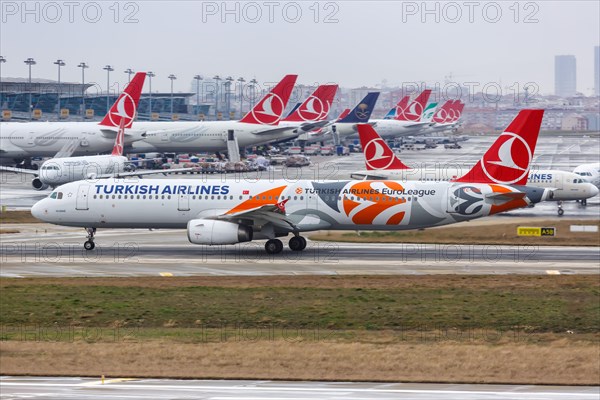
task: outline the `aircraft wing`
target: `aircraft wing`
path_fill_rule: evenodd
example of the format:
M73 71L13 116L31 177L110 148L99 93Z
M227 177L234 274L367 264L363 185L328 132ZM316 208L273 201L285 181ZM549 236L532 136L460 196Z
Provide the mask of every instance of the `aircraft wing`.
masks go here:
M278 127L276 128L263 130L258 132L254 132L253 134L257 135L274 134L286 132L291 131L298 129L298 127L294 126L289 126L285 127Z
M331 123L330 121L324 120L325 121L321 121L309 122L301 124L299 128L304 132L309 132L316 129L325 127Z
M0 166L0 171L5 171L19 173L29 174L37 176L39 175L39 170L35 170L18 168L2 166Z
M80 144L79 140L75 139L66 143L55 155L54 158L64 158L69 157L76 151Z
M282 202L274 205L272 204L260 206L252 209L229 214L222 214L210 218L233 222L237 222L240 220L252 220L255 225L263 225L266 223L270 223L279 230L290 232L297 230L296 225L286 217L284 204L288 201L286 199Z
M124 133L125 137L131 136L136 142L136 140L141 140L146 137L147 133L146 131L141 131L129 129L126 129ZM100 129L103 136L113 139L116 138L118 131L118 126L113 129L109 127L104 127Z

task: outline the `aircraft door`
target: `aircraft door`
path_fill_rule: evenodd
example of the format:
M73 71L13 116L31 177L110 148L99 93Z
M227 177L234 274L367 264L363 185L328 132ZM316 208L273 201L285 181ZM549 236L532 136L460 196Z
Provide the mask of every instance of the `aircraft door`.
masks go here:
M78 189L76 200L76 210L88 210L89 208L88 203L88 199L89 195L90 185L86 184L81 184Z
M181 211L188 211L190 210L189 199L189 195L187 194L179 194L178 197L178 210Z

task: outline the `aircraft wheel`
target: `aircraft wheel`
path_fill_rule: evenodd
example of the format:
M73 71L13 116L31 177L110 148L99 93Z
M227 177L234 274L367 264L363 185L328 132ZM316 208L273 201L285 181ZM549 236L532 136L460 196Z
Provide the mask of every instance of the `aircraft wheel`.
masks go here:
M276 254L280 253L283 249L283 243L278 239L269 239L265 244L265 249L268 254Z
M564 210L561 208L559 208L558 211L558 215L561 216L564 214Z
M292 251L301 251L305 249L306 247L306 241L303 237L299 236L293 236L289 241L289 246Z
M582 201L581 199L581 204L582 206L586 206L587 204L587 199L583 199Z
M89 251L94 249L95 247L95 243L93 241L89 240L85 242L84 243L84 248Z

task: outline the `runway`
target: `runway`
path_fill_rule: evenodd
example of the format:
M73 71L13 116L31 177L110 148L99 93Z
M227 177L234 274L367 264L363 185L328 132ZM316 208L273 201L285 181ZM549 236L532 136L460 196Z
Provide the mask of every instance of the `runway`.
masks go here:
M1 277L138 276L218 276L237 275L248 276L271 275L354 275L376 274L385 275L408 274L599 274L600 247L566 247L515 245L508 246L488 245L394 244L373 244L310 241L304 252L293 252L288 249L277 255L268 255L263 251L264 240L229 246L199 246L188 243L184 230L149 231L145 230L113 230L99 231L96 236L96 249L90 253L82 248L85 235L82 229L61 227L43 224L29 224L18 234L3 235L0 245L2 266L0 273Z
M565 399L598 399L600 388L596 387L485 385L385 383L311 382L241 381L127 379L106 379L103 385L100 379L86 378L18 377L0 377L1 399L96 399L105 397L135 399L242 399L246 400L265 399L311 400L316 399L396 399L401 398L407 400L415 399L441 400L445 399L478 400L492 399L497 400L528 399L552 400Z

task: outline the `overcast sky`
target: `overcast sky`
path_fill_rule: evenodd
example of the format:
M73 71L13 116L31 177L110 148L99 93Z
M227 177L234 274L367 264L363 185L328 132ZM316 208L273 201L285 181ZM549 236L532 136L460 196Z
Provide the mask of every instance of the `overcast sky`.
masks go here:
M220 2L183 1L89 2L29 2L26 11L21 1L1 1L2 21L0 28L0 54L8 60L2 66L2 77L27 77L27 67L22 61L31 56L38 62L33 68L33 77L56 79L56 66L52 64L59 57L68 63L61 71L64 81L81 81L81 70L77 66L82 60L91 66L86 71L86 81L97 81L104 90L106 86L106 72L101 69L106 63L115 67L110 79L121 84L127 81L126 68L154 71L153 90L169 90L168 74L176 74L175 91L188 91L194 74L256 78L261 82L273 82L287 73L298 73L300 83L336 82L345 87L380 85L384 79L391 85L414 81L441 82L451 73L456 82L500 83L503 87L535 81L542 93L552 93L554 89L554 55L571 54L577 57L577 89L590 95L594 84L593 48L600 42L599 1L544 1L515 3L511 1L428 2L424 11L422 2L379 1L293 2L227 2L228 14Z

